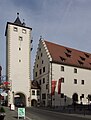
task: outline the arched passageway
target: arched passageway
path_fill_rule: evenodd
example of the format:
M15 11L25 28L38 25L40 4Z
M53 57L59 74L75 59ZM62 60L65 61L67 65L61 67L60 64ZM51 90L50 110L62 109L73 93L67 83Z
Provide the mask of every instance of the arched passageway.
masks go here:
M32 101L31 99L31 106L37 106L37 100L33 99Z
M24 94L22 93L18 93L14 95L14 104L17 106L26 106L26 98Z
M79 102L78 101L78 94L76 93L74 93L72 97L73 101L73 103Z

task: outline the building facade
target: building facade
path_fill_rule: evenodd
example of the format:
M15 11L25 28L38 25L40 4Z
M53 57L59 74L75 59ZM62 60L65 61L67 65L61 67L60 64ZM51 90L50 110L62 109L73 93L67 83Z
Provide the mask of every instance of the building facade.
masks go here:
M41 89L38 83L38 82L33 80L32 82L31 80L31 106L40 106L40 89Z
M91 86L90 88L91 80L91 54L89 53L88 53L74 49L63 46L53 43L40 39L39 43L35 60L33 74L34 80L38 81L39 85L40 83L41 90L40 101L40 105L45 106L64 106L71 105L74 103L83 104L87 104L90 102L88 98L89 95L91 95Z
M6 38L6 72L7 80L10 84L7 86L11 89L8 92L8 105L13 104L11 103L16 103L17 105L17 101L15 100L19 100L23 102L25 106L31 106L31 95L30 97L31 85L30 81L31 79L31 47L31 34L32 28L26 26L24 22L23 23L21 22L19 17L19 13L17 13L17 17L14 23L8 22L7 22L5 34ZM17 97L18 95L19 99Z

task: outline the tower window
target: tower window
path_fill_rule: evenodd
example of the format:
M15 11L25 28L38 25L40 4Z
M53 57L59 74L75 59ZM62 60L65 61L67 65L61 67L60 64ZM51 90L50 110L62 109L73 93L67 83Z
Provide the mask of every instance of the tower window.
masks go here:
M19 48L19 52L21 49L22 48Z
M19 36L19 40L22 41L23 41L23 37Z
M12 29L16 32L19 30L17 29L19 28L15 27Z
M19 61L20 62L21 62L20 58Z
M22 33L26 34L26 30L24 29L22 29Z

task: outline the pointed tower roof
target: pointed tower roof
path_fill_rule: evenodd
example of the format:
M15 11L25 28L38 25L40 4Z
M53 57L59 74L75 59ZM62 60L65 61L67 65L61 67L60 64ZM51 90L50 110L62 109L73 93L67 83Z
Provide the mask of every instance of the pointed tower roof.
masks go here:
M24 28L31 29L31 30L33 29L24 25L26 25L24 19L22 24L22 22L21 22L19 17L19 13L17 13L17 18L16 19L13 23L11 22L7 22L5 33L5 37L7 34L8 25L12 25L19 26Z
M17 13L17 17L15 21L14 22L15 24L22 25L22 24L19 17L19 13Z

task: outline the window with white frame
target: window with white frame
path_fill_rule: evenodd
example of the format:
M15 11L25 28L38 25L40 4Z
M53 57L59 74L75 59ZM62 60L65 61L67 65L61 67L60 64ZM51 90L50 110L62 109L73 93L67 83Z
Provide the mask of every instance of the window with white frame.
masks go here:
M35 95L35 90L32 90L32 95Z
M23 41L23 37L19 36L19 41Z
M61 66L61 71L64 71L64 66Z
M12 29L16 32L19 30L17 29L19 28L15 27Z
M24 29L22 29L22 33L26 34L26 30Z

